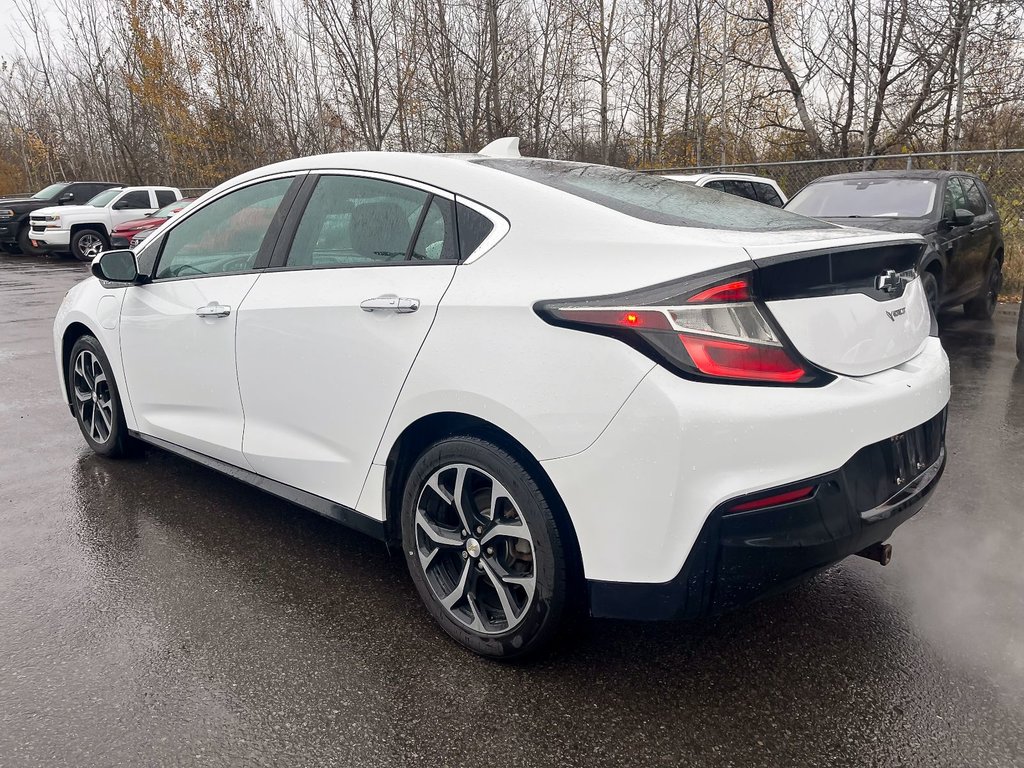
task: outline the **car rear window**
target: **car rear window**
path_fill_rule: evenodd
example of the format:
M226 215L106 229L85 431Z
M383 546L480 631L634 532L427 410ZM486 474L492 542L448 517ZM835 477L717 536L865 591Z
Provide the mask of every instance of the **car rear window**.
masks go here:
M519 176L579 197L642 220L665 225L739 231L786 231L830 228L827 224L738 197L692 186L658 176L599 165L522 158L518 159L477 159L479 164Z

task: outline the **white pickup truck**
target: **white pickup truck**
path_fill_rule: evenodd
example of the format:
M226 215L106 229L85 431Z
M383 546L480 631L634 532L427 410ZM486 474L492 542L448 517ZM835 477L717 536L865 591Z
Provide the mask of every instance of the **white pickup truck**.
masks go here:
M50 207L31 212L29 238L34 247L51 252L70 252L79 260L90 260L109 247L109 235L117 225L126 221L140 218L183 197L177 188L154 186L138 186L107 189L82 205Z

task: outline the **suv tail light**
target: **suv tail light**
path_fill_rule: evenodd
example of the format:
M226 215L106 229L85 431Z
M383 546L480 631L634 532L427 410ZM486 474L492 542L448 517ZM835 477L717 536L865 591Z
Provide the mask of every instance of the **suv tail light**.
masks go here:
M703 280L671 283L619 295L538 303L534 308L542 318L555 325L612 336L623 341L687 378L749 384L800 385L820 384L831 378L805 361L793 350L772 320L767 308L755 297L752 273L733 273L724 277L720 274Z

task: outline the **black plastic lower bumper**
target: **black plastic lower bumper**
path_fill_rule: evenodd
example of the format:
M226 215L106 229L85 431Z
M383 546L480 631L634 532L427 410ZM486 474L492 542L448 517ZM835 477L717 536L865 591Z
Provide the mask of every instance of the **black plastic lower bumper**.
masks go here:
M680 573L671 581L659 584L588 581L591 613L597 617L651 620L689 618L723 612L796 584L848 556L887 539L897 527L918 512L930 498L945 467L945 409L930 420L909 431L865 447L838 470L778 488L730 500L714 510L703 527ZM809 485L814 487L813 495L797 501L750 511L732 511L738 506Z
M130 239L126 237L117 235L112 235L110 238L110 248L130 248Z

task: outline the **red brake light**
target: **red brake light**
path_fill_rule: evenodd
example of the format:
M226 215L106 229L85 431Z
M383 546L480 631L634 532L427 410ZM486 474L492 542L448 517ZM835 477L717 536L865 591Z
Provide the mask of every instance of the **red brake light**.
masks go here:
M703 290L687 299L687 303L713 303L746 302L751 300L749 285L746 279L732 281Z
M809 498L815 490L815 486L810 486L777 494L752 501L740 503L729 508L729 512L738 512L749 511L777 506Z
M697 368L708 375L729 378L790 383L798 381L805 376L805 370L791 359L783 348L683 334L679 337Z

